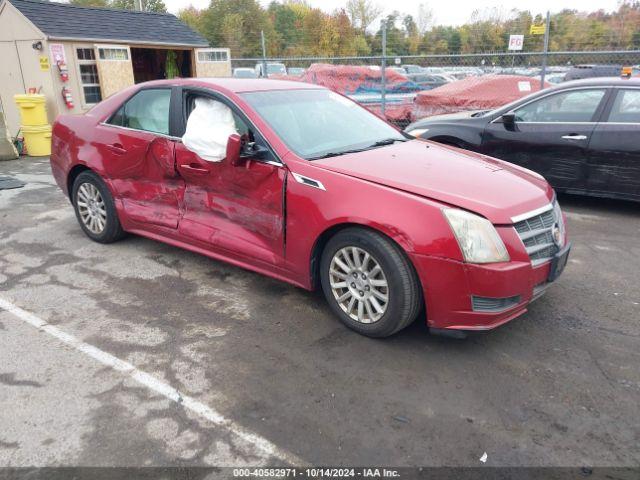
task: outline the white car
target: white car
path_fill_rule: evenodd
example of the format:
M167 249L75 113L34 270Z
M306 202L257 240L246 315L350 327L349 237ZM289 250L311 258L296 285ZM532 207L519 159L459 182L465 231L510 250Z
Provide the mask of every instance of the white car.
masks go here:
M264 64L261 62L256 64L255 69L254 69L257 76L262 77L269 77L272 75L287 75L287 70L285 64L281 63L273 62L266 63L266 75L264 69Z
M240 67L238 68L234 68L233 70L233 74L232 76L236 78L257 78L258 76L253 68L247 68Z

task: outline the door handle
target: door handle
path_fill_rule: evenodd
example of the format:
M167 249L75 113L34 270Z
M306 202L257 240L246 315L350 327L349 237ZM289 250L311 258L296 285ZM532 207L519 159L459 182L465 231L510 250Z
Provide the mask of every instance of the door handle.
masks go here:
M585 135L573 134L569 134L571 135L565 135L561 137L562 139L571 140L586 140L588 137Z
M198 175L206 175L210 173L211 172L207 169L196 165L190 164L184 164L180 165L180 167L187 172L192 173Z
M119 143L116 143L112 144L106 145L106 148L112 152L118 155L123 155L127 153L126 149L120 144Z

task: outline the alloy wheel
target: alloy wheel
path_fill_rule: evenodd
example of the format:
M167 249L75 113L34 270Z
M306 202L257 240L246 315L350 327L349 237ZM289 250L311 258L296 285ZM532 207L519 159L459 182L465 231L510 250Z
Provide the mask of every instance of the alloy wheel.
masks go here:
M77 191L76 201L79 215L86 228L94 234L99 235L104 231L107 220L107 212L105 204L101 194L97 187L91 183L87 182L81 184Z
M377 321L383 316L387 309L389 301L389 288L385 274L377 260L370 253L359 247L349 246L340 249L334 255L331 261L329 273L330 286L335 299L342 310L352 319L361 323L373 323Z

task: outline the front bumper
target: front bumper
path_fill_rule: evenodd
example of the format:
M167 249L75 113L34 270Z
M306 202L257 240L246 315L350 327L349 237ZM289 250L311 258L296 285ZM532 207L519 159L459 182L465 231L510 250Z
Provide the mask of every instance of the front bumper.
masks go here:
M439 329L480 331L493 329L525 313L530 302L540 296L548 285L548 280L552 261L535 266L529 261L520 260L501 263L480 265L466 263L441 257L413 254L411 257L422 283L426 307L427 324L430 328ZM472 296L500 299L518 297L517 302L503 309L489 312L473 310Z

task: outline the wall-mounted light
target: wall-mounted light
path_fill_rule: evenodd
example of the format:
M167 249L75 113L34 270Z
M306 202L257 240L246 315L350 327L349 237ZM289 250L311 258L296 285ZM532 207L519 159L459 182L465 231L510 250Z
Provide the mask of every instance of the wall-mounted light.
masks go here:
M32 44L32 48L35 50L39 50L40 52L43 48L43 45L41 41L38 41Z

